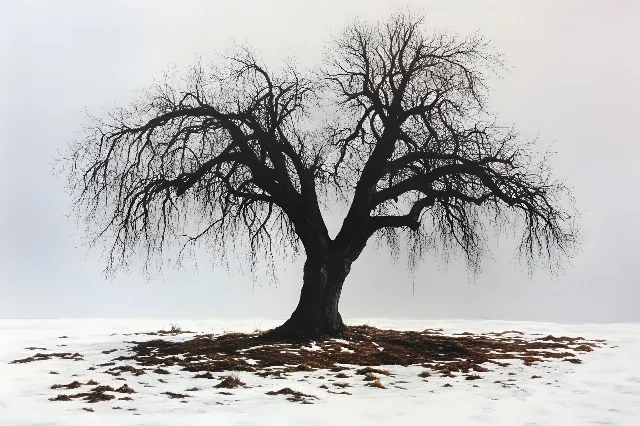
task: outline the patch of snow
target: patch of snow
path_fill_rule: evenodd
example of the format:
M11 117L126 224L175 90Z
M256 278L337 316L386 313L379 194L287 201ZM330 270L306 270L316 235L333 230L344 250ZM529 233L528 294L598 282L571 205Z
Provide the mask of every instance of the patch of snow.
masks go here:
M319 351L323 350L321 347L316 344L316 342L312 342L310 346L309 347L305 346L302 346L301 348L302 350L311 351Z

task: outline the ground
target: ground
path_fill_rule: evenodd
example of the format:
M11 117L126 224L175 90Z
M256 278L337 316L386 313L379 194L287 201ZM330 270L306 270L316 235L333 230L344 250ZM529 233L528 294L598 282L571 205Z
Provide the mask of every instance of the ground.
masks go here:
M213 321L181 321L170 333L169 321L125 320L73 320L51 321L0 320L3 343L0 353L0 425L38 424L38 417L60 419L58 424L84 424L90 415L92 424L172 424L178 418L195 425L217 419L226 424L332 424L386 424L390 421L421 423L427 407L430 418L441 424L471 425L476 424L542 425L549 424L633 424L640 414L640 376L634 368L633 360L640 356L640 325L564 326L558 324L455 321L401 321L370 320L367 325L350 326L342 338L319 342L276 344L261 341L257 329L266 329L278 322L217 323ZM341 412L341 422L335 423L337 412ZM412 332L392 331L385 328L404 329Z

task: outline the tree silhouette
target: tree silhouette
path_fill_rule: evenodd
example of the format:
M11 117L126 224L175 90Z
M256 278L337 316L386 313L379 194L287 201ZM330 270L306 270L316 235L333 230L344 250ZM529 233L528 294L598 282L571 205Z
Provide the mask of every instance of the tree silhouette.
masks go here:
M482 36L425 35L421 31L423 21L403 14L377 25L355 24L348 27L332 46L323 69L305 75L291 66L273 74L245 50L234 55L221 67L210 71L196 66L180 88L175 84L156 87L131 106L97 119L87 138L72 145L68 159L70 188L80 214L86 218L97 239L111 241L109 267L119 266L141 244L151 256L195 226L186 243L209 238L208 243L223 250L239 238L249 238L251 253L272 253L273 246L302 247L306 256L300 302L288 321L268 333L271 338L314 337L339 334L344 326L338 307L342 287L352 265L373 236L411 243L414 255L437 236L446 247L459 247L473 267L478 264L484 243L484 218L499 226L515 225L518 217L523 231L520 249L528 261L542 258L549 262L569 254L577 242L565 187L552 179L546 159L538 160L531 144L521 143L514 131L497 125L486 109L486 74L503 66ZM333 239L329 234L321 211L322 195L338 194L350 201L342 227ZM332 106L331 120L318 130L312 130L313 115L321 110L317 105Z

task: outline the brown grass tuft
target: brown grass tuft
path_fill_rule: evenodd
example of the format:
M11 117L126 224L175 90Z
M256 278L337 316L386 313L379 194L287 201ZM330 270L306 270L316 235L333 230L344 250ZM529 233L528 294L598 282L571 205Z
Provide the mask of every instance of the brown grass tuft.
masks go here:
M362 379L365 381L375 381L379 379L379 378L372 373L370 372L368 372L364 375L366 376Z
M195 378L213 379L214 379L214 377L210 371L205 372L207 373L198 374L193 377Z
M386 389L385 388L379 380L380 379L376 379L372 381L371 381L366 384L366 386L374 387L382 389Z
M221 379L223 380L214 387L219 388L228 388L228 389L247 386L246 385L246 384L240 380L238 376L233 374L231 375L225 376Z
M386 376L390 376L391 374L387 370L369 367L365 367L356 371L356 374L363 375L369 374L370 373L381 374Z
M130 394L132 393L136 393L135 390L134 390L126 384L123 384L122 386L115 390L115 392L122 393L126 393Z

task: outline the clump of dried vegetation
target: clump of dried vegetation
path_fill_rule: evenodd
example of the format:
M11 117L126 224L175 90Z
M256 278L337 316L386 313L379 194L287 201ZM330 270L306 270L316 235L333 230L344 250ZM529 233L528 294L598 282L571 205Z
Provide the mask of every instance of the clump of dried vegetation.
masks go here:
M577 356L585 354L606 343L602 340L587 340L580 337L534 336L525 337L522 333L512 330L500 333L443 335L442 330L404 331L384 330L365 325L347 327L340 340L331 338L320 341L272 341L265 339L261 333L229 333L221 335L199 335L183 341L172 341L160 339L133 343L130 355L118 357L102 366L110 368L103 372L118 378L123 372L138 376L151 372L163 375L169 374L167 367L171 366L195 373L194 378L220 379L215 388L230 389L247 386L234 372L250 372L264 378L283 379L295 374L319 372L330 381L361 375L365 386L385 388L380 378L394 376L387 368L391 366L420 366L425 369L417 375L424 379L437 375L444 377L460 376L469 381L482 379L482 373L519 362L529 367L555 358L580 365L581 361ZM96 386L91 391L68 395L62 394L50 399L56 401L67 401L78 398L89 402L108 401L115 397L107 392L130 393L136 392L125 384L117 389L107 386ZM84 359L79 353L38 353L30 357L16 360L12 364L19 364L56 358L75 360ZM284 388L268 395L287 394L290 401L308 403L315 397ZM54 384L51 389L76 389L84 384L76 381L66 384ZM183 399L190 395L165 392L171 398ZM350 387L353 383L332 383L337 388ZM498 381L501 386L511 386L510 382ZM137 365L119 364L124 361L133 361ZM329 393L344 393L331 391L329 387L322 385ZM87 385L99 385L94 381L88 381ZM172 327L171 332L178 332L178 327ZM221 377L213 373L228 373ZM351 375L345 374L345 370L350 370Z
M219 388L224 388L231 389L241 387L245 387L246 385L245 383L241 381L237 375L233 374L232 375L224 376L221 381L221 382L214 387Z

